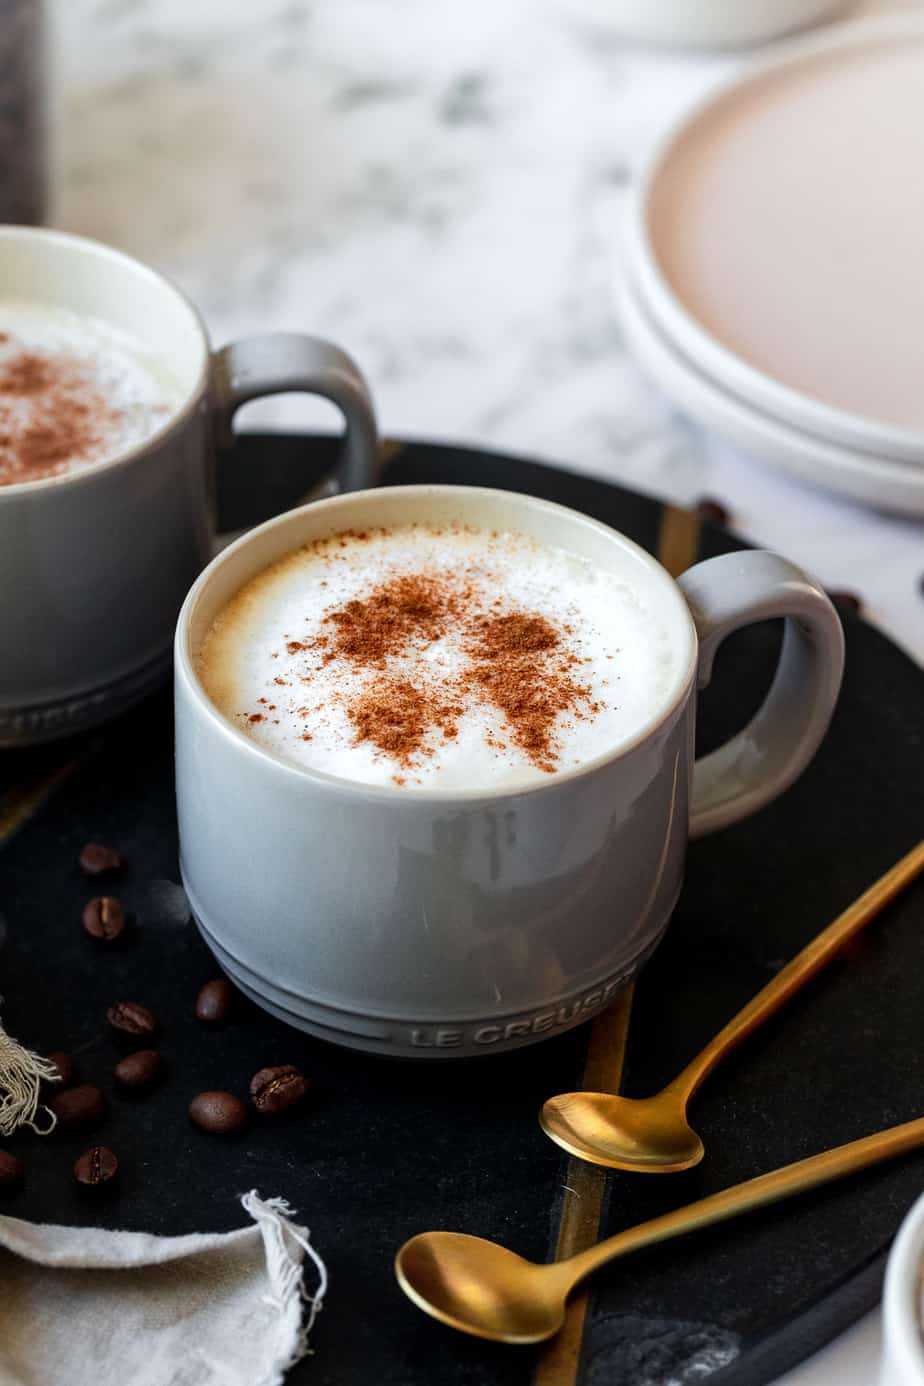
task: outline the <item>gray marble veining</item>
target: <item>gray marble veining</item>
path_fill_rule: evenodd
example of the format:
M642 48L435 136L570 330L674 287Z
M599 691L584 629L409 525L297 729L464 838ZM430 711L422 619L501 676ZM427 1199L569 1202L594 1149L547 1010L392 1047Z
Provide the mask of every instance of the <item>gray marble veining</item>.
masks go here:
M608 30L604 6L558 0L499 0L480 8L430 5L421 0L195 0L54 0L57 107L55 223L119 245L168 273L199 303L217 342L253 329L299 328L333 337L357 357L371 381L387 432L467 441L553 460L684 502L706 493L722 496L744 534L793 555L831 586L861 589L873 618L924 659L924 601L916 589L924 558L920 525L870 514L775 476L692 427L646 382L625 350L613 300L624 189L655 132L733 61L631 50ZM250 421L332 423L324 406L287 401L250 409Z

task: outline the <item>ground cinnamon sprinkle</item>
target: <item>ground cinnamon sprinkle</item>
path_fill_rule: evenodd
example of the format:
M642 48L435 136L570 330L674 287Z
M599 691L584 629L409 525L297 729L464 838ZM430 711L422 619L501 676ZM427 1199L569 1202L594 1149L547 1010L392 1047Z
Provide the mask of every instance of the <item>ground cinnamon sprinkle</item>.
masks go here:
M355 729L357 743L369 742L404 766L411 764L415 756L424 751L427 740L437 729L447 740L457 735L457 719L464 709L458 704L447 700L436 691L422 689L405 679L385 677L375 680L347 704L347 713Z
M79 360L64 356L46 356L24 350L0 363L0 485L32 480L59 474L73 461L89 460L104 444L108 430L120 420L119 411L108 402L91 381Z
M505 719L511 739L534 765L549 773L555 770L558 753L556 730L563 714L581 716L597 709L589 702L590 690L574 676L579 661L567 643L566 634L538 612L505 609L502 601L458 575L419 573L399 576L376 585L367 595L329 611L323 621L332 631L310 641L289 640L285 646L290 656L320 650L322 663L345 659L354 671L369 670L377 674L354 693L345 690L341 700L359 743L367 742L405 768L434 753L443 741L457 737L459 720L472 700L493 706ZM451 634L460 639L467 664L451 678L421 666L411 679L398 667L389 671L388 662ZM301 681L311 684L311 674L305 673ZM502 748L504 743L494 738L488 742Z
M577 661L574 655L561 649L561 638L555 627L544 617L535 613L513 612L475 620L470 649L476 662L465 678L468 685L481 691L503 713L515 742L535 766L547 772L555 772L557 756L555 729L560 715L575 711L589 696L589 687L579 684L568 672Z
M475 637L471 651L477 658L497 660L552 649L559 645L560 637L554 626L542 615L519 612L515 612L476 619L473 624Z
M292 740L318 742L318 764L348 742L368 748L375 760L384 760L396 785L412 781L453 740L463 737L452 768L474 732L476 755L482 745L515 764L521 757L543 772L554 773L564 762L578 725L602 713L605 703L595 701L588 630L576 620L577 605L551 597L554 619L517 601L503 572L475 555L451 567L441 559L379 578L352 580L338 602L314 594L304 617L288 613L273 654L289 662L263 685L268 695L238 714L260 736L256 726L281 716L293 719ZM329 564L350 564L349 543L388 530L340 534L319 543Z
M0 367L0 390L3 394L32 395L48 389L56 383L55 371L51 361L34 352L23 351L15 357L3 363Z
M446 583L428 575L419 574L397 577L378 586L364 600L353 600L328 614L324 621L336 628L324 658L328 661L340 656L362 665L381 665L387 656L398 654L411 642L431 642L443 635L446 620L458 607L458 598Z

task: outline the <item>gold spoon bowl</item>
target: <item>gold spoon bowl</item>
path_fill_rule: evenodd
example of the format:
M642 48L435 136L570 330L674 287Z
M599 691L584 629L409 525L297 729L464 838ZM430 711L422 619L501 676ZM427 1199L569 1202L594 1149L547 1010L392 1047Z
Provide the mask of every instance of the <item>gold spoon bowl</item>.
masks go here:
M549 1137L573 1155L600 1166L644 1173L681 1171L699 1163L704 1156L704 1144L687 1120L687 1104L720 1060L777 1011L813 977L924 868L924 842L920 843L798 954L713 1039L669 1085L653 1096L637 1100L599 1092L572 1092L549 1098L540 1112L540 1124Z
M573 1257L547 1265L538 1265L486 1239L438 1230L417 1235L401 1246L395 1261L396 1277L407 1296L427 1314L455 1329L477 1337L514 1344L537 1343L553 1336L563 1327L567 1298L576 1285L595 1269L629 1252L730 1218L857 1171L924 1145L923 1117L760 1176L622 1232Z
M702 1139L689 1124L686 1114L686 1095L671 1086L653 1097L642 1099L619 1098L607 1093L583 1092L564 1094L547 1101L540 1114L540 1123L548 1136L570 1153L600 1165L643 1172L670 1172L686 1170L699 1163L705 1154Z
M396 1273L402 1288L411 1300L432 1317L462 1332L497 1341L526 1344L538 1342L554 1335L563 1326L566 1298L547 1272L555 1268L538 1265L491 1241L460 1233L436 1231L415 1236L403 1245L396 1260Z

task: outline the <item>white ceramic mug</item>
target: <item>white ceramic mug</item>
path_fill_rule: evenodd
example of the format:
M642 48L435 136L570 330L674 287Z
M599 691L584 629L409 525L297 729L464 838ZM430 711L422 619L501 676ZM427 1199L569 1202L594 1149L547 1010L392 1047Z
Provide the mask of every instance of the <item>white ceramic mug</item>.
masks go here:
M176 616L190 584L214 552L213 462L238 406L259 395L304 390L329 397L344 413L347 429L340 485L349 491L374 483L378 461L376 427L369 393L355 364L334 345L295 333L247 338L212 353L202 319L182 294L152 269L105 245L56 231L0 226L0 298L24 299L96 318L134 335L164 361L180 388L180 401L162 426L140 446L71 474L0 487L0 747L30 744L79 731L119 712L164 680L169 670Z
M883 1332L880 1386L920 1386L924 1379L924 1193L907 1214L891 1250L886 1272L883 1295Z
M688 835L718 829L756 810L788 787L809 761L827 728L842 677L843 635L836 611L820 588L796 566L768 552L739 552L698 564L676 584L654 559L625 537L584 515L538 499L479 488L411 485L336 497L284 515L252 531L216 558L192 588L179 618L175 650L178 815L183 879L197 923L221 964L243 990L271 1012L308 1031L340 1043L385 1054L435 1057L501 1052L567 1029L602 1009L660 940L680 891ZM249 579L298 546L345 529L417 522L519 531L607 568L617 550L635 569L678 653L676 674L638 735L579 766L520 789L459 790L368 785L294 766L249 739L211 704L195 672L196 654L217 613ZM694 764L696 689L709 681L715 649L732 629L778 615L788 618L779 668L765 703L745 730Z

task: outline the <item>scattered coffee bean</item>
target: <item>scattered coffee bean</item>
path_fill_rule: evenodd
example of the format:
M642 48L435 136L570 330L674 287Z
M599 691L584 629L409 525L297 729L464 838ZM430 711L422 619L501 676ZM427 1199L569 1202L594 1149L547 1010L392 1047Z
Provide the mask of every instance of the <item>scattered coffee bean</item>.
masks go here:
M121 1087L135 1091L143 1091L151 1088L163 1077L165 1066L164 1061L159 1051L151 1049L142 1049L129 1054L116 1065L114 1071L114 1078Z
M730 519L729 511L721 502L709 497L703 497L698 500L695 507L697 514L707 522L719 526L726 526Z
M193 1098L189 1105L188 1113L192 1122L206 1132L218 1135L229 1135L239 1132L246 1125L248 1118L247 1108L243 1102L233 1094L223 1091L205 1091Z
M97 843L88 843L82 848L78 859L80 868L85 875L92 877L118 873L122 870L124 863L122 856L115 848Z
M56 1095L49 1103L50 1109L56 1118L58 1127L63 1133L96 1125L101 1121L106 1111L106 1100L100 1089L93 1085L85 1084L70 1088Z
M837 609L857 614L862 612L862 600L858 595L850 591L842 590L833 590L828 592L828 596Z
M75 1074L75 1064L73 1058L64 1051L51 1051L46 1056L46 1061L57 1070L58 1078L56 1085L56 1091L73 1085Z
M235 1005L236 991L232 984L224 977L207 982L198 993L195 1009L196 1019L207 1024L220 1024L228 1019Z
M117 1175L119 1167L118 1160L114 1153L106 1147L96 1146L88 1150L78 1158L73 1167L74 1176L78 1184L86 1188L99 1188L106 1185L110 1185Z
M262 1114L273 1114L286 1110L302 1100L308 1089L308 1083L303 1073L297 1067L290 1065L284 1065L260 1069L252 1079L250 1085L250 1096L255 1107Z
M122 1034L134 1038L149 1038L154 1036L158 1029L158 1022L152 1011L140 1003L129 1001L121 1001L109 1007L105 1015L111 1027Z
M125 915L119 900L114 897L103 896L91 899L84 908L82 916L83 928L90 937L101 941L110 942L116 939L123 933L125 926Z
M0 1149L0 1191L11 1191L19 1187L24 1182L25 1167L21 1159L6 1151Z

